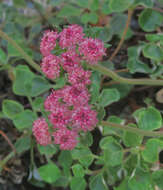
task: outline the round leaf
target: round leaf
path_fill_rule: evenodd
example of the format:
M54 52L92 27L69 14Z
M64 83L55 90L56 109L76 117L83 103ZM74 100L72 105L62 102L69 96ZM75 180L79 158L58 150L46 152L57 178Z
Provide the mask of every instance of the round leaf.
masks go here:
M41 166L38 170L41 177L45 182L50 183L54 183L61 175L61 173L58 167L53 163L50 163L43 166Z
M139 113L138 120L138 124L139 128L143 129L144 130L152 130L160 128L162 125L162 119L161 115L159 111L153 107L150 107L145 110L140 111Z
M9 118L13 119L16 115L22 112L23 112L24 109L22 105L19 103L15 101L11 100L4 100L2 104L2 110L5 115Z
M149 32L155 31L158 26L160 26L163 20L163 16L158 12L154 10L150 9L146 9L143 11L142 12L139 17L139 23L141 27L144 31Z
M115 12L122 12L126 10L131 6L134 1L135 0L122 0L124 1L120 0L110 0L109 3L109 5L112 11Z
M100 95L99 100L100 105L104 107L110 104L119 100L120 98L120 94L118 90L113 88L114 89L104 89Z

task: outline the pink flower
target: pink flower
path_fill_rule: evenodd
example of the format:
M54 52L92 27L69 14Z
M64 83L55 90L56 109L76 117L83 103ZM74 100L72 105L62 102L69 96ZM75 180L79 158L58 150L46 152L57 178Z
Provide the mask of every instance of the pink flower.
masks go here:
M85 60L89 62L89 64L95 64L100 60L103 58L101 57L105 55L105 50L104 45L102 41L98 39L87 38L83 40L79 47L79 51L81 55L83 55Z
M51 138L50 134L48 130L48 125L45 120L44 118L41 118L37 119L35 122L34 120L33 127L32 131L34 136L35 136L37 143L39 143L41 145L45 146L51 143Z
M58 89L60 90L53 90L51 93L46 99L44 103L44 106L45 110L53 112L51 111L53 111L59 107L64 104L62 100L63 98L63 93L62 89Z
M47 56L51 54L51 52L54 48L56 45L56 41L58 37L58 36L57 32L51 31L48 30L47 32L46 30L41 41L40 46L40 50L43 56Z
M76 85L72 86L65 86L63 89L64 98L63 96L64 103L65 102L70 106L79 106L87 104L89 100L90 94L89 96L88 90L84 87L82 86L84 85Z
M73 124L74 130L75 128L80 131L81 130L86 131L84 132L88 131L91 131L96 125L98 121L96 115L97 117L97 115L96 111L92 110L91 109L89 105L85 106L79 107L78 108L74 110L72 117Z
M91 74L91 73L90 71L86 71L81 68L83 67L76 67L78 68L74 68L71 72L68 73L68 80L72 85L76 85L80 84L84 86L87 85L89 85L91 82L90 78Z
M54 110L53 111L49 116L49 121L53 124L54 128L61 128L66 127L67 124L71 121L72 111L68 109L68 108L64 106L61 106L56 109Z
M63 31L59 34L60 36L59 44L63 49L66 48L70 49L74 48L75 45L80 43L82 41L83 37L84 36L82 27L75 24L73 25L71 25L67 28L63 29Z
M54 142L55 144L59 144L61 149L64 150L71 150L76 146L77 142L77 133L73 131L71 131L65 128L62 128L53 133L54 138Z
M78 67L78 64L80 60L78 55L77 55L75 51L68 51L62 54L61 55L61 65L64 67L62 68L68 72L71 72L74 68Z
M47 55L49 56L44 57L41 65L41 68L43 72L47 77L47 78L54 79L58 77L59 77L60 72L60 68L59 64L60 60L57 56L51 55Z

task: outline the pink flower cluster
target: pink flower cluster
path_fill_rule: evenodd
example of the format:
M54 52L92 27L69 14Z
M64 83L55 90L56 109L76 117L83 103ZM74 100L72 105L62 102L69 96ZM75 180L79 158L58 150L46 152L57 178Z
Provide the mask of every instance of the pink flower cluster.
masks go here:
M34 123L33 128L33 133L36 138L37 142L42 145L47 145L51 143L51 139L54 138L54 143L59 144L61 149L66 150L70 150L76 147L78 134L82 131L86 132L92 130L96 125L98 121L96 111L92 109L91 105L89 105L90 94L87 88L91 83L90 76L91 78L91 72L83 69L81 65L81 61L86 61L90 64L95 64L105 55L105 51L104 44L100 40L89 38L84 38L84 35L82 27L75 25L71 25L67 28L63 29L63 31L59 33L52 31L46 31L42 39L40 46L40 50L43 56L43 59L41 64L41 68L43 72L48 78L53 79L59 77L61 67L68 76L68 83L62 89L54 90L51 93L46 99L44 103L45 110L49 113L48 119L52 126L52 136L48 129L48 125L45 119L41 118L37 119ZM61 50L64 50L64 52L57 56L52 54L52 50L59 45Z

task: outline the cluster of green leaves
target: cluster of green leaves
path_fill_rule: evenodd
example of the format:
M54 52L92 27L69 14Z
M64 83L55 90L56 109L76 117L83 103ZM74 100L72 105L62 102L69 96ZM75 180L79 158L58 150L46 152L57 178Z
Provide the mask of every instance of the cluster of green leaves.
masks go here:
M163 190L163 183L161 179L163 176L163 170L153 167L159 163L159 153L163 148L163 138L150 138L134 132L119 129L112 126L104 126L99 122L104 119L109 122L122 125L128 120L119 116L107 116L106 108L112 104L121 100L128 95L134 85L120 84L114 84L101 88L102 75L98 72L92 71L91 84L89 90L91 94L91 103L98 112L100 137L96 138L92 133L80 134L80 140L76 148L71 151L60 151L56 145L43 146L35 145L40 157L45 157L47 162L41 166L32 162L28 179L33 185L40 187L45 187L46 183L50 184L54 187L70 188L72 190L85 190L88 186L90 190L109 190L109 186L116 190L154 190L156 186ZM64 0L47 0L47 6L43 7L41 4L23 0L21 1L13 0L13 5L9 6L4 3L0 3L0 15L3 31L16 41L26 53L32 57L35 61L40 62L41 58L38 46L40 38L43 28L56 27L59 31L64 25L71 24L77 24L82 25L87 36L95 37L100 39L105 42L106 48L113 38L120 40L127 20L126 10L131 9L136 9L137 5L145 8L138 14L138 26L144 33L145 41L140 41L134 46L130 46L127 51L128 60L121 64L122 67L128 67L129 73L123 75L131 78L133 73L144 73L153 78L157 77L162 78L163 68L161 62L163 59L163 35L157 32L157 28L161 26L163 21L163 15L159 12L153 9L154 4L152 0L72 0L68 1ZM11 119L14 125L21 133L25 131L22 137L17 140L15 144L18 155L28 150L33 149L33 142L31 137L33 121L37 118L37 113L41 114L46 117L43 105L48 90L61 88L66 83L65 78L61 77L55 80L55 86L43 76L39 75L31 70L27 65L21 64L11 66L14 63L23 63L22 56L11 44L1 38L0 47L0 69L6 69L12 72L12 90L15 95L27 97L31 105L32 109L25 109L23 105L16 100L5 99L2 104L2 111L0 117ZM159 130L162 126L162 119L160 111L153 106L149 105L134 112L132 116L133 123L129 123L129 127L147 131ZM127 40L136 35L135 31L129 27L127 34L125 38ZM110 62L101 61L101 64L113 70L115 69L115 65ZM23 10L29 11L34 10L33 16L28 16L22 13ZM163 4L161 0L156 3Z

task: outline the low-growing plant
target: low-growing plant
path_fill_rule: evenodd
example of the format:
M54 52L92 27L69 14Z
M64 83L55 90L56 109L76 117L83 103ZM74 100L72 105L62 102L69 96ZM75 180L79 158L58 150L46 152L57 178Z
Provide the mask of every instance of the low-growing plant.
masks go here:
M163 58L163 33L147 33L161 30L163 19L162 10L155 7L152 0L105 0L101 1L95 0L90 1L80 0L62 1L49 1L50 5L59 8L54 11L56 17L48 17L38 3L33 3L41 14L41 19L49 25L41 36L39 52L30 49L28 43L33 45L34 41L41 29L41 24L31 25L29 21L27 29L34 30L34 34L30 30L28 42L19 40L22 36L21 30L17 33L10 34L5 26L4 31L0 30L1 43L0 56L0 70L8 70L8 76L12 82L12 90L15 95L23 97L28 104L26 107L22 102L6 98L2 101L2 110L0 114L0 118L11 119L20 136L13 144L4 132L0 130L1 134L12 148L12 152L0 161L0 170L2 171L9 160L15 156L21 156L25 151L30 151L30 162L28 179L29 183L42 188L49 184L55 188L60 187L64 189L79 190L89 189L94 190L150 190L163 189L163 184L161 180L163 176L162 166L159 159L159 155L163 149L162 110L158 108L153 100L147 97L144 101L142 106L135 105L136 100L132 100L133 111L125 110L118 114L110 114L115 105L119 107L118 103L128 97L128 104L130 104L129 93L134 93L136 97L139 92L138 86L145 88L152 86L158 90L156 99L161 105L162 101L162 91L159 87L163 86L162 74L163 70L162 62ZM129 28L135 10L141 11L137 23L144 32L143 40L127 48L125 62L120 63L121 70L117 70L114 61L126 39L131 39L135 32ZM112 54L110 48L113 36L120 40ZM21 4L14 0L15 5L26 6L26 0ZM15 17L16 22L21 23L21 18ZM112 17L109 25L105 23L109 21L108 16ZM137 72L139 77L133 78ZM5 10L10 9L4 4ZM128 17L124 12L128 10ZM50 15L54 12L51 10ZM18 64L10 64L18 62Z

